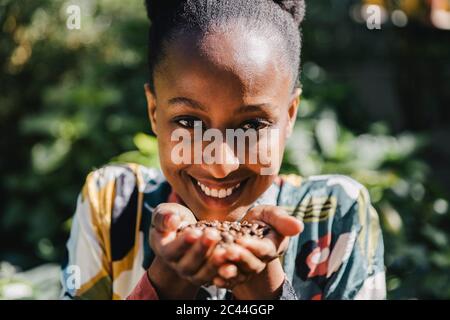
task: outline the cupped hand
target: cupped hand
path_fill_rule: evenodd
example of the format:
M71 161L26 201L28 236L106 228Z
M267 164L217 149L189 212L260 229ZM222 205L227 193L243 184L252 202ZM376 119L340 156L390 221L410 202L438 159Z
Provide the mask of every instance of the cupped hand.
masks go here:
M186 228L182 231L177 233L178 229L183 226L194 223L197 221L193 213L187 208L179 204L173 203L164 203L157 206L153 213L150 234L150 245L156 256L176 272L181 278L185 279L198 286L211 283L215 277L233 278L238 276L238 272L237 267L226 261L225 255L227 251L225 248L215 246L220 240L220 234L213 228L207 228L202 231L195 228Z
M258 274L265 269L267 264L282 255L287 249L290 237L301 233L304 227L302 222L294 217L288 215L285 210L277 206L265 205L260 205L249 210L243 220L253 223L257 223L270 226L270 230L262 239L254 237L245 236L237 239L235 244L227 246L226 259L237 266L237 276L231 278L215 277L213 281L217 286L231 289L238 285L246 282L253 274Z

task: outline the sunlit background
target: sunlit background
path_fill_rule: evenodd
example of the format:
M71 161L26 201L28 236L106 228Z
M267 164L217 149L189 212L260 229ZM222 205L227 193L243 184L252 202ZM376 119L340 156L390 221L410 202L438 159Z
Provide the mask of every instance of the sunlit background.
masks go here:
M341 173L351 175L369 188L373 203L380 214L385 240L388 297L392 299L450 299L450 218L449 213L450 165L450 0L420 0L376 1L337 0L319 1L307 0L307 15L303 25L302 80L304 94L294 135L290 141L283 164L283 171L299 173L304 176L327 173ZM38 299L57 298L59 293L59 264L62 260L77 196L89 171L108 162L131 161L153 166L158 165L156 145L148 124L143 86L148 76L146 62L148 24L142 0L36 1L0 0L0 207L0 299ZM66 26L67 15L66 8L71 3L81 7L81 30L69 30ZM380 13L380 29L369 29L367 24L369 5L376 5Z

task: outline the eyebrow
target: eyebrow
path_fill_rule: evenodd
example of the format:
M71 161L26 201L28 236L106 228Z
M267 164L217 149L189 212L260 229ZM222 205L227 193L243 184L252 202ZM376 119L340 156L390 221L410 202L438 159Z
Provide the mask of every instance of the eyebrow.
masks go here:
M265 103L260 103L262 104L245 105L240 107L237 112L240 113L252 113L264 111L273 109L273 107L271 104Z
M202 111L207 112L208 108L207 109L204 105L197 101L186 97L175 97L168 100L169 105L187 105L195 109L201 110ZM238 113L252 113L263 111L267 111L264 109L271 109L274 107L270 104L266 103L260 103L262 104L244 105L238 108L237 114Z
M203 106L200 102L184 97L174 97L176 98L172 98L168 101L169 105L187 105L195 109L197 109L201 110L205 112L207 111L207 108Z

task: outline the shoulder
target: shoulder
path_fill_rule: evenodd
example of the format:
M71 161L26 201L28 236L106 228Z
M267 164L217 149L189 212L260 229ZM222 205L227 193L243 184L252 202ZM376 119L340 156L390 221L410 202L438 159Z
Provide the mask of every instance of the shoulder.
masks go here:
M312 192L321 192L337 194L344 198L347 198L352 200L356 200L361 192L365 192L365 187L360 183L352 178L348 176L337 174L331 174L327 175L317 175L308 177L303 180L302 187L306 188Z
M339 174L329 174L327 175L318 175L306 177L301 177L294 175L285 176L280 175L284 185L281 198L287 206L292 208L294 214L306 219L310 216L314 217L319 215L320 220L328 218L332 215L339 219L352 214L356 210L358 206L366 205L370 205L370 198L366 187L351 177Z
M361 196L365 197L369 195L366 187L354 179L348 176L337 174L333 174L329 175L321 175L311 176L304 180L303 188L307 188L310 194L319 195L327 195L336 197L341 201L349 202L349 204L355 203Z
M135 185L140 189L144 189L147 184L162 182L163 179L162 172L157 168L146 167L138 164L130 163L126 163L122 164L112 164L103 166L97 169L92 170L87 176L86 181L87 186L91 184L98 189L104 188L111 184L120 185L125 185L130 184Z
M108 197L108 198L120 196L125 197L130 196L135 189L140 192L147 192L150 190L163 183L165 179L160 169L156 168L146 167L138 164L130 163L126 163L122 164L112 164L103 166L93 170L87 175L82 192L83 198L89 198Z
M100 235L103 242L110 252L110 260L115 261L123 259L135 244L136 230L140 230L142 219L148 219L147 210L144 214L143 200L146 195L151 195L166 186L165 179L160 169L147 167L132 163L106 165L89 172L82 192L83 200L88 202L87 206L89 209L85 213L90 219L94 228ZM157 200L161 200L160 196Z
M344 175L333 174L313 176L303 178L300 185L294 186L287 182L292 191L299 195L298 203L292 213L296 217L304 222L305 226L304 231L297 237L293 238L286 262L293 274L293 286L302 292L304 298L339 299L353 298L366 280L373 275L382 278L384 265L383 254L384 250L381 230L377 213L371 204L368 191L363 185L354 179ZM376 296L382 296L382 289L376 290ZM371 277L366 284L370 286L374 281Z
M165 179L160 169L147 167L141 165L130 163L124 164L115 164L107 165L91 171L87 176L81 195L83 201L89 201L91 210L97 216L102 217L112 216L113 219L121 215L127 207L136 207L134 199L138 193L146 193L160 186L165 180Z
M280 177L286 192L301 195L301 198L316 197L329 197L333 196L340 199L338 200L353 203L357 201L359 197L368 197L368 192L365 186L349 176L338 174L316 175L307 177L303 177L293 174L285 175L281 174Z

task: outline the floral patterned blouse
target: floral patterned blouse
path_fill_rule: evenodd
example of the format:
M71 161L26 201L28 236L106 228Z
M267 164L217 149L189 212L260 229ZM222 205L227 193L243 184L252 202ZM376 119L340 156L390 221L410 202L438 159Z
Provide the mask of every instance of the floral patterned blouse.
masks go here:
M371 204L367 189L357 182L348 177L340 175L324 175L305 178L295 175L280 175L253 205L270 204L285 208L289 214L303 221L305 228L301 234L290 238L288 249L280 259L286 274L284 290L296 292L288 296L292 299L382 299L386 297L383 241L378 216ZM176 202L180 201L159 169L150 168L135 164L105 166L90 173L78 198L61 279L64 298L77 299L125 299L132 293L152 261L154 255L147 241L152 212L157 205L164 202ZM232 299L229 290L211 287L201 287L197 299ZM73 282L74 270L78 270L79 282Z

